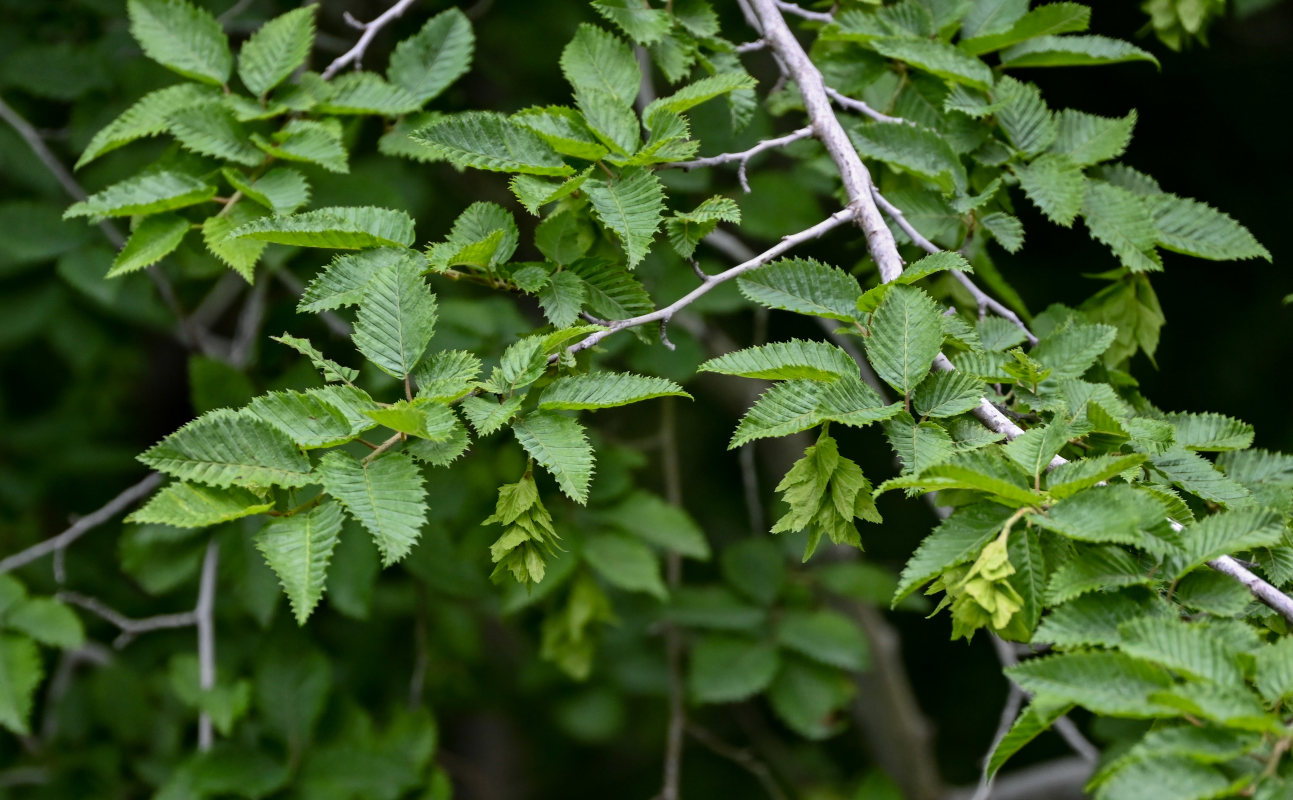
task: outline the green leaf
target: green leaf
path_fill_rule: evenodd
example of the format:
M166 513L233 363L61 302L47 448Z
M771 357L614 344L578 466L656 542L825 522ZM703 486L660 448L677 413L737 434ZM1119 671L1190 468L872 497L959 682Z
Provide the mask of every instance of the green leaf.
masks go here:
M619 528L647 542L687 557L703 560L709 560L710 550L704 533L683 508L669 504L655 494L640 490L635 490L608 509L598 512L598 520Z
M764 607L771 606L780 594L787 574L786 560L780 548L767 538L759 537L740 540L723 547L719 555L719 565L724 580L746 598Z
M1190 624L1178 618L1159 616L1131 621L1120 625L1120 649L1127 654L1159 664L1185 676L1224 684L1241 682L1243 676L1236 662L1236 652L1222 639L1200 624Z
M443 271L455 266L470 266L489 271L507 261L516 251L519 235L513 215L497 204L486 202L475 202L463 211L455 221L445 241L429 246L426 259L434 270Z
M416 98L397 85L389 83L376 73L358 71L342 74L331 81L333 92L317 106L317 111L340 115L375 115L392 117L416 111L422 105Z
M1124 266L1135 272L1162 270L1161 258L1154 249L1158 234L1146 202L1129 191L1115 185L1098 181L1088 181L1082 208L1082 216L1093 238L1109 246Z
M467 72L471 64L475 42L470 20L459 9L453 8L441 12L427 21L417 34L400 42L393 51L387 71L388 79L405 90L422 105L437 97L450 85Z
M148 466L180 479L221 487L235 485L253 488L274 485L289 487L306 486L311 480L309 460L285 433L254 416L218 408L189 423L140 455L139 460Z
M1048 493L1056 499L1063 499L1120 475L1146 462L1147 456L1143 454L1103 454L1066 463L1057 467L1047 477L1045 486Z
M663 378L642 376L625 373L596 372L586 374L561 377L552 382L539 398L539 408L543 410L583 410L608 408L626 405L657 397L674 396L692 398L674 382Z
M836 346L824 342L794 339L784 342L778 342L739 350L709 360L696 367L698 371L769 380L803 379L829 381L858 374L858 366L849 355Z
M1031 155L1040 153L1050 146L1057 136L1057 123L1035 85L1023 83L1008 76L1003 76L998 82L994 92L1001 106L996 113L997 120L1013 145L1023 153Z
M966 13L962 21L962 36L968 38L980 37L1009 30L1028 10L1028 0L975 0L974 4Z
M473 396L465 397L459 406L479 436L487 436L499 430L518 414L527 394L523 391L497 402L481 397Z
M509 182L509 187L520 202L531 213L537 215L543 206L569 196L579 190L595 168L591 166L581 172L562 181L555 181L530 175L514 175Z
M724 703L745 700L765 690L771 684L781 664L776 648L767 642L724 634L710 634L696 641L692 647L689 661L688 690L693 700L700 703Z
M347 442L372 424L354 425L343 411L319 396L294 391L268 392L258 397L247 406L245 413L257 417L284 432L301 448L310 449L335 446Z
M185 528L204 528L248 516L267 512L275 507L272 499L268 501L254 493L241 488L215 488L184 482L175 482L164 488L151 498L147 504L127 517L124 521L134 523L153 523Z
M1022 224L1017 217L1004 213L994 212L981 216L978 221L1007 252L1016 253L1022 248L1024 241L1024 232Z
M247 132L234 118L230 111L218 104L201 104L188 106L174 111L168 118L169 131L184 148L193 152L248 166L257 166L264 158L262 152L249 142Z
M598 219L618 237L627 256L629 269L634 268L647 254L665 208L664 189L652 171L639 168L631 168L623 171L617 180L587 179L583 188Z
M305 288L297 308L298 312L316 312L360 304L367 286L378 273L403 265L403 269L420 271L426 267L425 259L417 252L404 248L379 248L352 254L337 255Z
M951 82L961 83L977 89L990 90L993 81L991 69L980 60L946 43L938 41L892 38L877 38L867 45L886 57L899 60Z
M1101 65L1133 61L1146 61L1158 66L1159 62L1151 53L1124 41L1096 35L1077 36L1043 36L1031 39L1009 48L1001 53L1001 66L1009 68Z
M748 604L730 590L720 586L696 587L683 586L674 590L666 617L673 623L684 627L737 632L754 632L766 625L766 615L763 609Z
M238 73L244 85L256 96L264 95L288 77L305 62L313 46L315 27L315 10L313 6L306 6L283 14L269 21L249 37L240 50L238 58Z
M118 217L153 214L205 202L215 195L216 187L184 173L161 171L136 176L112 185L69 207L64 214L64 219L82 216L97 216Z
M638 44L647 45L660 41L672 26L671 16L667 11L645 7L634 0L594 0L593 7L598 13L618 26L621 30Z
M1082 207L1086 180L1080 168L1068 155L1048 153L1039 157L1027 165L1016 165L1015 172L1026 195L1051 221L1064 227L1070 227Z
M595 88L588 88L576 92L576 102L589 129L611 152L622 158L637 152L641 144L640 133L641 124L634 110L606 92ZM613 163L621 163L613 158Z
M362 249L374 247L397 246L409 247L413 242L413 221L405 212L368 206L323 208L296 214L267 217L255 220L237 229L234 235L273 243L309 247L340 249Z
M1156 241L1168 250L1211 260L1243 260L1253 258L1272 260L1270 252L1256 240L1246 228L1228 215L1198 201L1164 193L1150 196L1145 199L1156 230Z
M1231 795L1236 783L1217 769L1183 756L1167 756L1133 761L1120 768L1102 783L1096 796L1101 800L1204 800Z
M456 429L460 424L456 416L448 406L426 398L417 398L411 401L402 400L387 407L373 409L365 412L367 416L384 426L413 437L435 441L445 441L452 437Z
M35 692L41 681L43 670L38 650L34 642L25 636L8 633L0 633L0 725L23 737L30 733L30 719Z
M934 183L947 194L965 187L967 181L965 170L954 150L941 135L932 130L901 122L876 122L849 129L849 137L861 156L882 161L894 167Z
M102 155L139 139L154 136L167 131L170 125L169 118L176 111L196 105L219 102L219 92L203 84L183 83L156 90L145 95L95 134L76 163L75 168L79 169L86 164Z
M929 467L944 462L955 453L955 444L947 430L940 425L932 422L917 422L909 413L902 411L883 423L885 434L901 463L904 474L919 474Z
M1086 31L1089 24L1091 10L1087 7L1076 3L1060 2L1040 6L1031 10L1003 31L961 40L959 47L969 53L975 55L993 51L1039 36Z
M608 263L589 259L577 261L569 268L584 281L588 308L594 313L606 319L622 319L650 312L655 306L640 280L625 270Z
M310 359L311 363L323 374L324 381L350 383L359 377L358 371L341 365L327 358L307 340L291 336L285 333L280 336L270 338L287 346Z
M1244 500L1251 496L1249 491L1217 470L1213 464L1196 453L1177 447L1151 457L1150 462L1152 469L1162 474L1169 482L1209 502L1224 505Z
M923 379L913 392L912 399L913 409L923 417L944 418L968 412L978 407L986 389L982 381L975 377L959 371L934 373Z
M290 602L298 625L303 625L321 598L325 589L327 570L342 527L343 515L340 506L335 502L327 501L309 511L271 521L255 536L255 544L277 576Z
M163 214L146 217L141 221L114 260L112 268L104 277L113 278L151 266L178 248L191 225L185 218L172 214Z
M401 561L416 543L427 512L426 493L421 472L408 455L403 453L387 453L368 463L341 451L326 453L318 465L318 478L327 493L338 500L352 516L368 530L381 554L384 567Z
M1058 135L1051 147L1052 152L1064 154L1074 163L1080 166L1088 166L1115 158L1122 155L1130 141L1133 129L1137 120L1137 114L1134 109L1122 118L1107 118L1070 109L1060 111L1058 118Z
M560 59L562 73L575 92L591 88L602 90L628 108L635 102L641 82L641 74L638 63L630 46L614 35L593 25L583 24L563 50Z
M1083 595L1060 606L1043 619L1035 633L1036 640L1051 642L1058 647L1071 648L1100 645L1108 647L1117 645L1121 639L1120 625L1130 620L1143 618L1153 607L1144 592L1129 590L1125 591L1109 591Z
M391 267L378 272L366 286L355 321L355 330L352 337L361 353L385 372L399 378L407 377L421 359L434 333L437 316L436 299L412 259L402 259Z
M835 670L793 657L787 659L769 690L768 697L774 711L785 724L801 736L814 740L825 739L839 731L843 725L837 718L837 713L853 695L853 683L849 677Z
M861 547L860 538L853 521L856 516L877 523L883 521L872 499L872 486L856 463L839 455L838 446L833 438L823 431L816 444L806 449L803 457L794 464L776 488L791 509L771 529L772 533L807 530L809 535L803 560L810 558L824 535L829 537L833 543Z
M513 121L533 131L558 153L592 161L601 160L608 152L607 147L602 144L578 111L564 106L548 106L523 109L510 117ZM553 193L553 184L531 176L518 176L514 179L514 192L518 186L525 189L525 194L548 196ZM552 200L535 200L532 204L536 208Z
M1054 506L1043 516L1032 516L1033 521L1042 527L1075 540L1100 543L1115 543L1145 548L1146 536L1162 537L1167 509L1152 496L1127 485L1095 486L1065 499Z
M902 285L910 285L926 277L946 271L972 272L973 268L960 253L949 251L941 251L926 256L907 265L893 282Z
M1170 566L1175 569L1177 577L1207 561L1222 555L1262 547L1276 546L1284 542L1285 534L1284 526L1279 514L1269 509L1246 508L1209 515L1186 527L1181 535L1183 554Z
M925 379L942 343L941 309L922 289L898 285L891 289L871 319L869 327L871 335L865 340L868 359L879 376L903 395L907 395Z
M1251 446L1254 436L1254 428L1247 423L1220 414L1210 413L1176 413L1167 415L1167 421L1171 423L1175 431L1175 443L1188 450L1199 451L1219 451L1244 450Z
M997 744L990 755L986 771L988 777L994 776L1004 763L1011 757L1074 707L1070 704L1055 705L1032 703L1016 718L1011 727Z
M691 258L699 242L715 230L720 221L739 223L741 219L740 209L733 199L717 195L705 200L690 213L676 212L665 220L666 233L672 246L683 258Z
M842 270L811 259L782 259L738 277L738 287L745 298L771 308L809 315L821 316L851 323L857 321L856 301L862 292L857 279Z
M452 429L446 438L440 441L425 439L415 439L407 443L406 452L418 461L434 466L447 466L463 454L471 444L470 437L465 426L455 417Z
M127 5L131 34L140 44L146 56L183 76L206 83L224 85L232 72L233 60L226 36L219 23L209 12L183 0L128 0Z
M881 492L893 488L918 488L926 491L948 489L969 489L987 493L993 501L1016 507L1024 507L1038 504L1039 498L1025 486L1018 470L995 450L978 450L962 453L947 462L928 467L918 475L891 479L881 486Z
M84 629L79 618L67 605L52 598L44 597L34 597L23 600L5 612L4 624L7 628L26 634L36 641L47 646L70 650L82 647L85 641Z
M532 474L528 470L519 482L500 487L495 512L481 524L497 523L504 526L504 532L493 544L490 549L492 559L497 565L492 576L496 578L510 571L517 582L528 586L542 581L546 573L545 553L551 555L557 547L558 536L552 524L552 517L542 504Z
M657 122L657 116L661 112L683 113L698 105L726 94L746 89L752 89L757 83L747 72L720 72L700 79L678 90L671 95L658 98L647 105L643 112L643 118L649 127L655 129Z
M1267 700L1273 703L1279 702L1293 694L1293 638L1283 637L1276 641L1265 645L1255 654L1255 670L1254 685Z
M592 568L610 584L624 590L648 593L662 601L667 599L668 591L661 576L660 565L656 555L642 542L631 537L615 534L598 534L584 542L583 557Z
M1118 587L1149 584L1150 580L1146 572L1127 551L1119 547L1080 547L1076 555L1059 567L1053 575L1047 588L1047 602L1052 606L1094 591L1100 591Z
M901 403L886 405L875 391L855 376L828 383L808 380L792 380L775 385L763 394L742 419L729 444L730 450L754 439L783 436L810 428L827 421L837 421L845 425L860 426L890 418L901 410Z
M231 185L249 199L276 214L291 214L310 200L310 187L304 176L299 172L290 168L276 168L253 180L234 169L222 169L222 174Z
M866 668L869 660L869 650L866 638L856 624L845 615L831 610L814 611L788 611L780 618L776 631L777 641L780 646L823 664L851 671L860 671Z
M557 328L569 327L578 321L586 299L586 284L574 273L567 271L553 273L548 282L538 291L537 298L546 318Z
M347 152L341 140L340 127L313 120L295 119L289 122L268 141L255 132L251 136L252 143L271 156L288 161L315 164L331 172L342 174L348 173Z
M459 167L540 175L565 176L574 172L546 142L530 129L497 112L466 112L446 117L410 135L412 139L430 148L434 154Z
M594 456L583 426L575 419L546 411L540 411L529 414L511 425L518 441L530 456L554 477L562 491L569 497L582 505L587 503L589 485L593 474Z
M1171 685L1172 681L1166 672L1147 662L1123 654L1104 652L1080 652L1046 656L1030 659L1005 671L1009 678L1025 690L1052 701L1078 704L1100 714L1130 717L1151 717L1163 715L1167 711L1163 706L1149 700L1150 695Z

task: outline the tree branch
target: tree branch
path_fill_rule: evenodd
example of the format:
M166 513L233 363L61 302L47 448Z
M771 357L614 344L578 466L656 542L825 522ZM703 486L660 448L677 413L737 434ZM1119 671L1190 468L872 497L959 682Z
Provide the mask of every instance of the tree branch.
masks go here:
M748 182L746 172L749 160L754 156L767 150L782 147L813 135L812 126L806 126L782 136L762 141L744 151L723 154L682 162L676 162L666 166L688 170L719 165L739 161L738 178L744 192L748 194L751 190Z
M726 742L708 729L695 723L689 721L686 726L687 733L716 754L731 761L749 772L760 784L768 796L774 800L787 800L787 796L772 774L769 766L747 749L737 747Z
M660 800L679 800L682 756L686 722L682 665L683 645L680 633L674 623L666 623L664 629L669 677L669 719L667 729L662 788L658 796ZM678 509L682 507L681 469L677 449L677 430L674 398L668 397L663 399L660 434L662 467L666 500ZM666 577L671 591L675 591L681 582L681 555L671 548L666 555Z
M358 68L362 66L362 60L373 39L382 28L403 14L417 0L399 0L385 12L370 22L362 23L347 15L347 22L362 31L360 38L350 49L335 59L326 67L321 76L325 80L331 79L342 69L352 63Z
M208 543L202 566L197 603L194 612L198 641L199 677L200 688L205 691L214 687L216 673L215 664L214 610L219 551L217 539L213 536ZM204 711L198 717L198 749L202 752L209 750L213 739L212 722L209 714Z
M1036 800L1041 797L1050 800L1081 800L1087 796L1082 790L1092 771L1092 764L1080 758L1068 757L1028 767L1003 776L994 785L990 800ZM975 795L975 789L963 789L946 794L945 800L971 800Z
M828 24L834 21L834 17L831 13L813 11L805 9L798 5L784 0L773 0L777 9L800 17L809 20Z
M95 614L121 630L121 634L113 642L113 647L119 650L125 647L138 635L159 630L194 626L197 622L197 612L193 611L157 615L138 619L127 617L96 598L71 591L63 591L56 594L57 599L80 607Z
M82 536L113 517L147 495L162 482L163 476L159 473L153 472L134 485L128 488L97 510L80 518L61 534L41 542L0 561L0 575L16 569L53 552L66 548Z
M887 115L876 110L863 101L849 97L829 86L825 86L825 92L833 101L845 109L858 112L878 122L906 124L914 124L902 118Z

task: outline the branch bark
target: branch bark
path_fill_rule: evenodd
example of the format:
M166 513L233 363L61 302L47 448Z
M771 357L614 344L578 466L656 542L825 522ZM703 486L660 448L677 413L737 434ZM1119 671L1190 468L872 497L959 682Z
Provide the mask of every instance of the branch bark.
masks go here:
M381 29L404 13L417 0L399 0L381 15L367 23L360 23L347 13L347 21L362 31L361 36L351 48L335 59L326 67L321 76L324 80L330 79L352 62L357 68L362 66L362 60L373 39Z
M213 536L209 541L204 558L200 577L198 598L194 613L197 630L200 688L205 691L214 687L216 674L215 659L214 612L216 579L218 567L218 542ZM212 720L205 711L198 716L198 749L203 753L212 747L213 737Z

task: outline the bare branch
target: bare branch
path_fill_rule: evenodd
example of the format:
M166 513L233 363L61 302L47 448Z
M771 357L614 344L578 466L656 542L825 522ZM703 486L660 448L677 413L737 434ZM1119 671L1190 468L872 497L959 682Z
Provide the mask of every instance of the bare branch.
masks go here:
M907 124L914 124L902 118L887 115L877 111L868 104L863 101L849 97L826 85L825 90L827 95L840 106L848 110L855 111L879 122Z
M660 800L680 800L681 765L686 718L682 669L683 645L680 633L673 623L665 623L666 655L669 674L669 720L666 733L666 744L662 788L658 796ZM675 398L663 399L661 414L661 457L666 500L673 506L682 508L682 490L681 469L677 447L677 434ZM681 582L681 555L671 548L666 555L666 577L671 591L676 590Z
M155 471L119 494L99 509L79 519L61 534L41 542L0 561L0 574L16 569L44 556L67 547L89 531L102 524L147 495L162 482L163 476Z
M768 765L747 749L735 746L723 740L708 729L696 723L689 721L686 726L687 733L714 753L735 763L750 773L760 784L768 796L774 800L787 800L787 795L774 778Z
M754 52L765 49L769 44L763 39L758 39L753 41L741 44L736 47L736 52L739 54Z
M767 150L785 146L796 141L813 136L812 126L806 126L783 136L762 141L744 151L723 154L682 162L677 162L666 166L689 170L739 161L738 176L743 190L747 193L751 191L747 180L746 171L749 160L754 156Z
M128 645L138 635L159 630L189 627L197 624L197 616L196 611L157 615L143 618L129 618L96 598L69 591L63 591L56 594L57 599L80 607L100 617L121 630L121 634L113 641L113 648L121 649Z
M990 800L1035 800L1042 797L1048 800L1081 800L1087 796L1082 790L1092 771L1092 764L1080 758L1068 757L1032 766L1002 776L996 783ZM971 800L975 795L975 789L965 789L952 792L945 796L945 800Z
M197 603L194 612L198 638L199 686L204 691L213 688L215 684L215 656L214 617L215 594L219 552L217 539L213 536L208 543L202 566ZM209 714L204 711L198 717L198 750L204 752L210 749L213 739L212 722Z
M417 0L399 0L385 12L368 23L362 23L347 15L347 22L362 31L360 38L350 49L335 59L326 67L321 76L325 80L332 79L341 69L353 63L356 68L362 67L362 60L373 39L382 28L403 14Z
M784 0L774 0L776 7L780 10L800 17L809 20L828 24L835 21L832 14L824 12L818 12L805 9L798 5Z

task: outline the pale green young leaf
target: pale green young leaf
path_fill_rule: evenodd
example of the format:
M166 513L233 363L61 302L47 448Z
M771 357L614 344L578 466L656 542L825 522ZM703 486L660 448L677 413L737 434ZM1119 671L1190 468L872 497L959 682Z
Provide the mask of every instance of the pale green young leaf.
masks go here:
M315 27L315 7L306 6L283 14L266 23L243 44L238 57L238 73L243 83L254 95L261 96L274 88L305 62L313 46Z
M642 45L648 45L659 42L672 27L672 17L666 10L649 8L635 0L594 0L593 7L602 16L616 25L635 42Z
M1002 76L993 91L1001 106L995 115L997 120L1013 145L1024 154L1034 155L1045 151L1057 137L1058 127L1053 115L1042 98L1039 89L1032 83L1025 84L1009 76Z
M305 287L297 307L298 312L315 312L357 305L362 301L366 287L378 273L389 270L401 264L401 269L422 271L426 265L425 258L415 251L405 248L377 248L357 253L338 255Z
M1039 36L1086 31L1091 13L1088 7L1077 3L1059 2L1036 7L1018 19L1006 30L961 40L959 47L969 53L975 55L993 51Z
M224 177L233 187L247 198L276 214L291 214L309 201L311 194L309 183L301 173L292 168L275 168L252 180L237 170L229 169L221 170Z
M739 223L741 219L740 209L732 198L716 195L705 200L691 212L676 212L665 220L666 233L672 246L683 258L692 258L700 241L715 230L720 221Z
M509 187L520 202L530 213L537 215L543 206L570 196L581 188L583 184L592 173L594 166L590 166L581 172L564 180L556 181L536 176L519 174L512 177L509 182Z
M407 377L421 359L434 333L437 319L436 299L412 259L402 259L388 269L378 271L366 285L356 318L352 339L361 353L385 372L399 378Z
M784 342L777 342L736 351L708 360L697 367L697 371L769 380L803 379L829 381L858 374L858 366L849 355L836 346L824 342L794 339Z
M973 272L973 268L961 253L949 251L940 251L926 256L905 266L894 282L901 285L910 285L926 277L946 271Z
M825 665L851 671L860 671L866 668L869 658L869 646L859 627L850 618L839 612L830 610L813 611L787 611L778 621L776 632L777 643L783 648L797 653Z
M332 501L326 501L309 511L273 520L256 534L254 541L267 563L278 577L283 589L289 600L298 626L304 624L324 593L328 567L342 528L343 516L340 505Z
M1216 469L1214 465L1198 454L1179 447L1175 447L1150 456L1150 465L1153 470L1161 474L1172 484L1207 501L1223 505L1245 500L1251 496L1249 491Z
M537 299L547 319L557 328L569 327L578 321L587 296L586 285L577 275L568 271L560 271L551 275L549 280L538 292Z
M678 90L670 95L658 98L647 105L643 112L643 118L651 129L655 127L655 120L659 112L664 111L680 114L696 106L715 98L740 90L753 88L757 83L749 74L743 72L722 72L702 78Z
M869 327L871 335L866 341L868 359L879 376L900 393L907 395L925 378L942 344L941 309L922 289L899 285L892 288L871 318Z
M1048 728L1073 708L1072 704L1051 704L1033 702L1015 719L1010 728L993 749L989 757L986 773L990 778L1005 764L1007 760Z
M453 412L448 406L429 399L419 397L411 401L403 400L385 407L370 410L364 413L377 423L396 431L413 437L435 441L445 441L452 437L459 424Z
M1052 702L1075 703L1101 714L1129 717L1155 717L1169 712L1165 707L1149 699L1151 695L1170 686L1172 681L1167 673L1153 664L1122 654L1106 652L1079 652L1045 656L1031 659L1006 670L1007 675L1022 688Z
M984 62L944 42L887 37L874 39L867 46L887 57L901 61L951 82L961 83L973 88L988 90L992 84L992 72Z
M991 503L978 503L958 509L924 538L903 570L892 602L894 606L917 588L936 577L947 569L973 560L987 543L997 536L1012 513L1010 509Z
M523 391L512 395L500 402L477 396L466 397L461 402L460 407L478 436L487 436L499 430L518 414L527 394Z
M684 556L701 560L709 560L710 550L704 532L684 509L666 502L655 494L640 490L635 490L609 508L598 512L597 519L632 534L645 541Z
M558 153L596 162L608 153L607 147L600 142L580 113L574 109L562 106L548 106L526 108L512 115L510 119L534 132ZM532 176L526 176L532 179L525 184L527 188L541 185L547 187L550 194L552 184ZM527 194L538 194L538 192L527 192Z
M111 278L139 270L154 264L177 249L191 227L189 221L175 214L160 214L145 217L131 233L130 237L115 258L112 267L105 277Z
M574 172L546 142L530 129L499 113L482 111L461 113L443 118L412 134L410 138L430 148L437 155L460 167L540 175L566 176Z
M755 639L724 634L710 634L696 641L692 647L689 661L688 690L692 700L701 703L724 703L744 700L764 690L771 684L780 664L777 650L772 644Z
M260 210L248 204L237 204L226 214L207 217L202 224L202 235L205 246L218 260L235 271L249 283L253 282L255 267L268 243L263 241L236 238L233 233L238 227L265 215Z
M433 353L422 361L414 371L413 376L418 396L434 400L446 402L456 400L468 392L472 383L480 375L481 361L474 354L460 350L446 350Z
M1035 631L1035 640L1051 642L1057 647L1072 648L1087 646L1114 647L1121 641L1120 625L1128 621L1145 618L1154 607L1149 599L1150 595L1142 590L1109 591L1086 594L1061 605L1046 616Z
M1045 489L1050 495L1058 500L1066 498L1123 474L1148 460L1146 455L1137 453L1123 455L1110 453L1081 459L1058 466L1046 476Z
M547 411L536 411L512 423L512 429L518 441L530 456L556 479L558 485L566 495L582 505L587 503L589 485L593 475L594 455L583 426L576 419Z
M406 452L420 462L434 466L447 466L463 454L471 445L470 436L465 426L455 418L453 428L443 441L434 441L427 439L415 439L407 443Z
M471 23L463 12L456 8L450 8L432 17L415 35L400 42L392 53L387 71L390 82L404 89L422 105L437 97L470 68L475 44Z
M839 731L842 726L838 713L853 695L855 686L851 677L838 671L793 656L787 657L768 692L768 699L776 715L790 728L801 736L811 740L826 739Z
M530 335L512 343L504 352L499 364L482 387L488 391L502 395L510 395L518 389L530 385L547 371L549 348L545 347L544 337L540 335Z
M1064 227L1070 227L1082 207L1086 180L1079 166L1065 154L1046 153L1028 164L1015 166L1014 171L1020 182L1020 186L1031 201L1053 222Z
M515 252L519 237L517 226L511 213L495 203L477 202L467 207L456 219L445 241L431 245L427 252L427 261L434 270L443 271L455 266L470 266L490 270L507 261Z
M908 412L901 411L892 418L884 422L883 426L887 439L900 460L904 474L920 474L927 468L946 461L955 453L955 444L946 429L933 422L917 422Z
M1008 68L1073 66L1090 66L1135 61L1146 61L1158 66L1159 62L1152 54L1125 41L1097 35L1082 35L1078 36L1043 36L1031 39L1011 47L1001 53L1001 66Z
M227 82L233 68L233 59L226 36L219 23L209 12L183 0L128 0L127 5L131 33L149 58L183 76L206 83L222 85Z
M850 140L864 158L880 160L900 170L905 171L936 184L946 195L964 188L967 180L964 167L953 149L941 135L928 129L900 122L876 122L849 129Z
M1223 684L1240 682L1243 677L1236 660L1237 653L1222 639L1200 624L1190 624L1176 617L1158 616L1130 621L1120 625L1120 648L1123 652L1161 665L1186 676Z
M191 83L182 83L149 92L95 134L76 163L75 169L79 169L87 163L106 153L142 138L151 137L168 131L170 114L192 106L218 102L220 97L218 90L203 85Z
M857 279L842 270L811 259L782 259L738 277L738 286L745 298L771 308L809 315L822 316L850 323L857 321L856 301L862 292Z
M896 488L920 489L926 491L949 489L964 489L985 492L991 501L1018 508L1036 505L1041 501L1025 484L1022 473L995 450L977 450L959 454L949 461L926 468L918 475L904 476L886 481L880 488L881 492Z
M246 408L245 412L266 422L287 434L296 444L305 449L312 449L335 446L349 441L372 424L354 425L343 411L319 396L293 391L268 392L254 399Z
M664 189L653 171L639 168L625 169L615 180L588 179L582 186L598 219L618 237L626 254L629 268L634 268L647 254L665 208Z
M978 407L986 388L981 380L974 376L956 370L951 372L939 372L930 375L920 382L912 394L913 409L923 417L944 418L968 412Z
M1165 193L1150 196L1145 199L1156 230L1156 241L1168 250L1210 260L1240 260L1259 258L1272 261L1271 254L1245 227L1226 214L1198 201Z
M659 560L646 544L634 538L617 534L599 534L588 539L584 544L583 557L596 573L612 585L623 590L647 593L662 601L668 599L668 590L662 578Z
M294 214L273 216L255 220L237 229L234 235L273 243L309 247L340 249L363 249L375 247L409 247L413 242L413 221L404 211L367 206L353 207L348 206L325 208Z
M1070 109L1063 109L1058 116L1058 135L1051 147L1052 152L1064 154L1074 163L1080 166L1088 166L1119 157L1125 150L1131 138L1132 132L1137 120L1137 112L1133 109L1124 118L1107 118Z
M827 535L834 544L861 547L860 537L854 523L855 516L877 523L883 521L872 499L872 486L856 463L840 455L836 441L823 431L816 444L806 449L803 457L794 464L776 488L791 509L770 529L772 533L808 530L808 539L803 557L806 562L812 555L823 537Z
M251 515L264 513L275 507L272 500L267 501L258 495L243 488L215 488L180 481L170 484L155 495L142 507L127 517L125 522L147 524L152 523L184 528L203 528Z
M1047 588L1047 602L1052 606L1092 592L1125 586L1146 585L1151 582L1146 570L1124 549L1114 546L1079 548L1076 555L1058 568L1052 576Z
M99 216L118 217L153 214L205 202L215 195L216 187L202 180L183 173L168 171L159 171L136 176L112 185L69 207L64 214L64 219L82 216L93 217Z
M311 467L308 459L286 434L255 416L219 408L187 424L137 457L142 463L174 477L218 487L241 486L253 488L274 485L299 488L311 482Z
M1196 451L1220 451L1245 450L1252 444L1254 433L1253 427L1247 423L1217 413L1176 413L1167 415L1167 420L1175 430L1175 442L1186 449Z
M790 380L776 385L765 391L742 419L728 446L732 449L754 439L783 436L810 428L827 421L836 421L853 426L860 426L890 418L902 409L901 403L886 405L875 391L855 376L832 382L805 380Z
M667 110L656 110L650 121L650 132L646 144L629 159L620 159L625 166L648 166L692 159L699 152L700 142L691 138L690 123L683 115ZM750 90L738 90L742 92Z
M328 494L340 501L347 511L367 529L381 553L383 566L389 566L403 559L416 543L427 512L426 493L421 472L408 455L403 453L387 453L368 463L342 451L331 451L318 464L318 479Z
M41 681L43 669L38 649L35 643L25 636L9 633L0 633L0 725L15 734L26 737L30 732L30 719L35 692Z
M539 408L545 410L586 410L616 407L659 397L671 396L692 397L673 381L658 377L643 376L626 373L595 372L585 374L560 377L547 387L539 399Z
M74 650L83 646L85 642L85 632L79 617L65 604L51 597L31 597L20 602L5 611L4 626L9 629L26 634L36 641L47 646L70 650Z
M583 24L563 50L560 60L561 71L575 93L592 87L604 91L627 107L632 105L638 93L641 81L639 65L630 47L615 35L593 25Z
M228 110L221 105L208 103L179 108L167 117L169 131L184 148L196 153L248 166L257 166L264 158L264 154L249 141L247 132Z
M290 121L268 140L258 134L251 134L252 143L274 158L294 162L314 164L334 173L345 174L349 172L348 155L341 138L340 127L313 120L295 119Z

